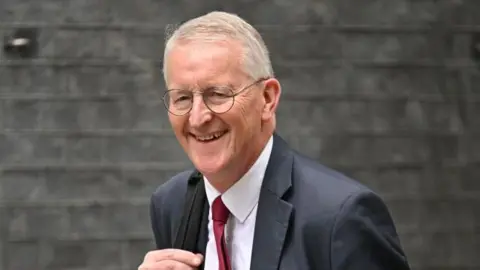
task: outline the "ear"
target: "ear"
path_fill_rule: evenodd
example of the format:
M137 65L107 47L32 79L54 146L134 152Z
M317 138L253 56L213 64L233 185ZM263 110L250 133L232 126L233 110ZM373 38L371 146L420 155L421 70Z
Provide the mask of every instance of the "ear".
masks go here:
M281 86L278 80L273 78L267 80L263 82L264 87L263 96L264 102L264 106L262 112L262 120L267 121L271 120L274 116L278 105L281 93Z

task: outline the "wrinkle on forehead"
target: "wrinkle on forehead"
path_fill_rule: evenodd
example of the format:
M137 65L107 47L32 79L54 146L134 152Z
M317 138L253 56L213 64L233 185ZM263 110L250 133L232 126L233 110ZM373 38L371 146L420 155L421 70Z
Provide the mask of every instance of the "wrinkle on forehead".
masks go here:
M227 40L217 40L215 41L184 41L176 43L168 55L167 64L167 73L169 88L204 87L221 84L225 85L237 83L233 82L247 77L242 68L242 48L239 43Z

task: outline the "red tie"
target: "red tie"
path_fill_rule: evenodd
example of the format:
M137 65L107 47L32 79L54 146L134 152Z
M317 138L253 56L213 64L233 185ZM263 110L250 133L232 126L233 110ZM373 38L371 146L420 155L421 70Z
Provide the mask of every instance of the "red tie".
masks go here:
M220 195L214 201L212 205L212 211L213 227L216 243L219 265L219 270L231 270L229 258L227 252L225 240L225 235L224 233L225 229L225 225L228 219L230 212L224 204Z

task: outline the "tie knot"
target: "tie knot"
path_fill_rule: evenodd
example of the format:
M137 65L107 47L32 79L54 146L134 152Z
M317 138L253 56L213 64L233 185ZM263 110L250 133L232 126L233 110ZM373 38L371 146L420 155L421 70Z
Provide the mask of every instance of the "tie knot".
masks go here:
M227 222L228 218L230 213L228 209L223 202L220 195L213 201L212 208L212 217L214 221L218 221L224 224Z

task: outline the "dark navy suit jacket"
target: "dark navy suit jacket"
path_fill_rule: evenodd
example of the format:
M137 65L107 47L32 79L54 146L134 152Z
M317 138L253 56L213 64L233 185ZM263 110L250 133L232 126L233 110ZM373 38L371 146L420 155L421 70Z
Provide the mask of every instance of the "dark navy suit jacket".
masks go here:
M292 150L282 138L275 134L271 157L269 161L260 195L254 237L251 265L251 270L271 270L275 269L294 270L405 270L410 269L400 243L393 221L385 204L379 196L363 185ZM193 171L185 171L175 176L159 187L154 193L151 199L151 220L157 249L171 248L182 217L188 178ZM207 239L206 217L203 222L202 235L198 243L199 250L204 253Z

